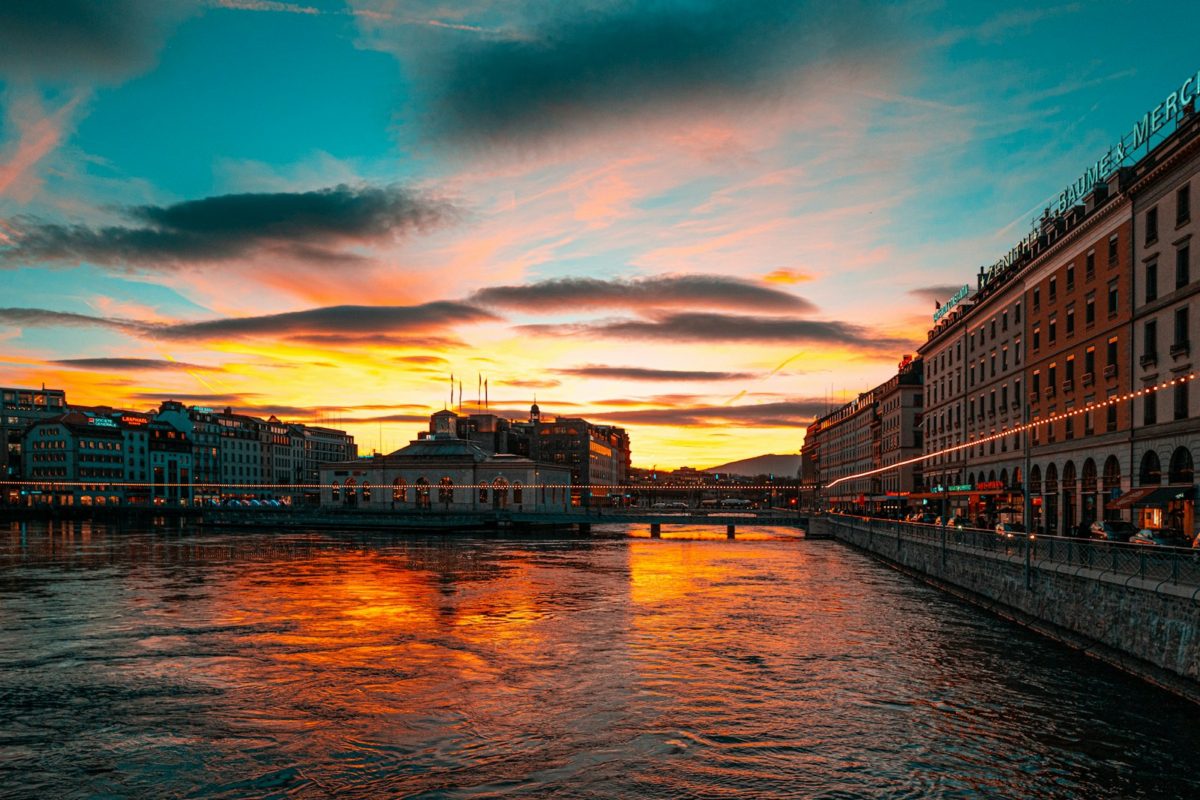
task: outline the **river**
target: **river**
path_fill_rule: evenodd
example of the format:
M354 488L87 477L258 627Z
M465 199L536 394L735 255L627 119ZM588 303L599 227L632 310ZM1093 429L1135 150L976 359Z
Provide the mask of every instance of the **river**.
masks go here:
M736 541L699 530L670 531L652 541L644 529L598 528L592 538L395 537L373 533L211 533L184 528L119 530L77 523L0 528L0 798L151 797L691 798L1026 797L1196 798L1200 794L1200 708L936 592L834 541L799 541L790 530L740 531Z

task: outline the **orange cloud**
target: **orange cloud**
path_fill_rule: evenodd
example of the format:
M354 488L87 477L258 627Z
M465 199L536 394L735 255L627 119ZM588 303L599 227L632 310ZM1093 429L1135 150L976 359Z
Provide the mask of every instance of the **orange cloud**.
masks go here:
M33 174L34 167L59 146L69 132L68 124L74 111L90 94L85 91L78 91L53 112L48 112L39 96L33 91L10 90L7 94L8 122L16 130L16 138L5 147L0 162L0 197L10 195L21 201L28 201L41 185Z

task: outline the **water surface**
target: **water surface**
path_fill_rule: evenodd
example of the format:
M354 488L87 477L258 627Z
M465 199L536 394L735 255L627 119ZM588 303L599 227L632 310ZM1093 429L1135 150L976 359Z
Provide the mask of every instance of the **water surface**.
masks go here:
M748 531L736 541L692 529L651 541L643 529L610 528L590 539L501 539L312 533L271 536L176 529L117 530L78 525L9 527L0 532L0 797L648 797L1154 797L1200 797L1200 710L1130 677L950 599L834 542L803 542L784 531Z

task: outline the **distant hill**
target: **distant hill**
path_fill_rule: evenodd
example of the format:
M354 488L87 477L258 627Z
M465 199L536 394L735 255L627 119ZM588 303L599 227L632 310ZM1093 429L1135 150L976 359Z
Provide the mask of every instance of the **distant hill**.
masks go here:
M795 477L798 471L801 458L799 454L791 455L766 454L708 468L703 471L713 473L727 473L739 475L752 476L763 474L772 474L779 476Z

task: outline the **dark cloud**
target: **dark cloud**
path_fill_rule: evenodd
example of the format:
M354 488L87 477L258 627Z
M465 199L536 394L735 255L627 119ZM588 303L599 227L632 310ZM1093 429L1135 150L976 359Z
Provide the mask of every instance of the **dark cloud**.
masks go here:
M161 392L143 392L130 395L131 399L146 400L158 403L167 400L172 400L187 404L192 404L209 406L228 405L233 405L246 402L247 399L261 396L255 393L225 394L221 393L201 394L165 394Z
M962 284L957 285L934 285L916 288L908 290L907 294L918 299L932 304L933 302L943 303L956 294L962 288Z
M367 260L351 246L384 243L418 230L436 227L456 217L458 212L447 202L432 199L401 187L358 187L340 186L310 192L242 194L216 196L164 206L129 207L124 213L134 224L99 227L54 224L26 218L10 221L12 244L0 248L0 265L56 264L73 265L85 262L115 268L161 270L188 265L228 261L264 253L321 265L343 265Z
M531 389L544 389L555 388L561 385L561 382L553 379L511 379L513 380L497 381L498 384L508 387Z
M50 363L77 369L93 369L110 371L159 369L168 370L213 370L219 368L177 361L161 359L108 357L61 359L48 362Z
M739 279L705 275L681 275L622 280L605 280L590 278L564 278L517 286L495 286L478 291L471 297L471 301L484 305L538 312L567 312L582 308L619 308L706 307L780 312L807 313L817 310L809 301L786 292Z
M404 356L396 356L393 360L399 363L410 364L424 366L434 366L445 365L449 363L445 358L439 356L427 355L408 355Z
M818 415L825 412L826 402L820 398L739 406L713 406L679 407L655 409L636 409L605 412L594 415L605 420L625 424L636 424L686 426L736 425L742 427L795 427L807 424Z
M357 418L348 418L341 420L344 423L381 423L383 422L428 423L430 418L430 414L389 414L391 415Z
M137 321L117 318L105 318L71 312L64 312L35 308L0 308L0 325L8 325L16 327L102 327L132 334L141 334L146 332L150 326Z
M57 79L88 83L122 77L150 66L164 41L169 28L187 13L186 4L174 0L4 0L0 5L0 75L22 80Z
M611 378L639 381L717 381L754 378L754 373L656 369L629 367L619 367L599 365L589 365L581 367L556 369L555 373L582 377Z
M528 325L519 327L525 332L553 335L579 335L602 338L680 342L750 342L768 344L817 344L840 345L853 349L890 351L912 346L912 342L881 336L859 325L838 321L804 320L787 317L757 317L708 313L681 313L661 316L648 320L620 320L570 325Z
M415 306L336 306L315 308L302 311L250 317L228 318L161 326L154 329L153 334L160 338L180 340L209 339L250 336L291 336L312 342L314 337L335 337L328 344L338 343L337 336L361 337L363 344L380 343L390 333L410 333L414 338L403 340L405 346L420 346L428 342L422 333L463 324L493 321L498 318L485 311L465 304L450 302L434 302Z
M375 349L379 348L448 350L464 347L465 343L459 339L442 335L436 336L425 334L409 337L363 334L331 334L300 334L288 337L289 341L333 349L348 349L364 347Z
M522 142L560 131L584 130L641 112L660 113L682 106L708 107L715 103L778 99L781 95L799 93L822 79L828 69L847 64L861 71L895 50L886 44L897 28L887 22L885 10L851 2L832 4L794 0L710 0L700 3L666 0L652 4L618 3L581 8L565 3L557 15L512 38L484 37L465 40L443 58L416 65L433 71L436 132L451 139Z

